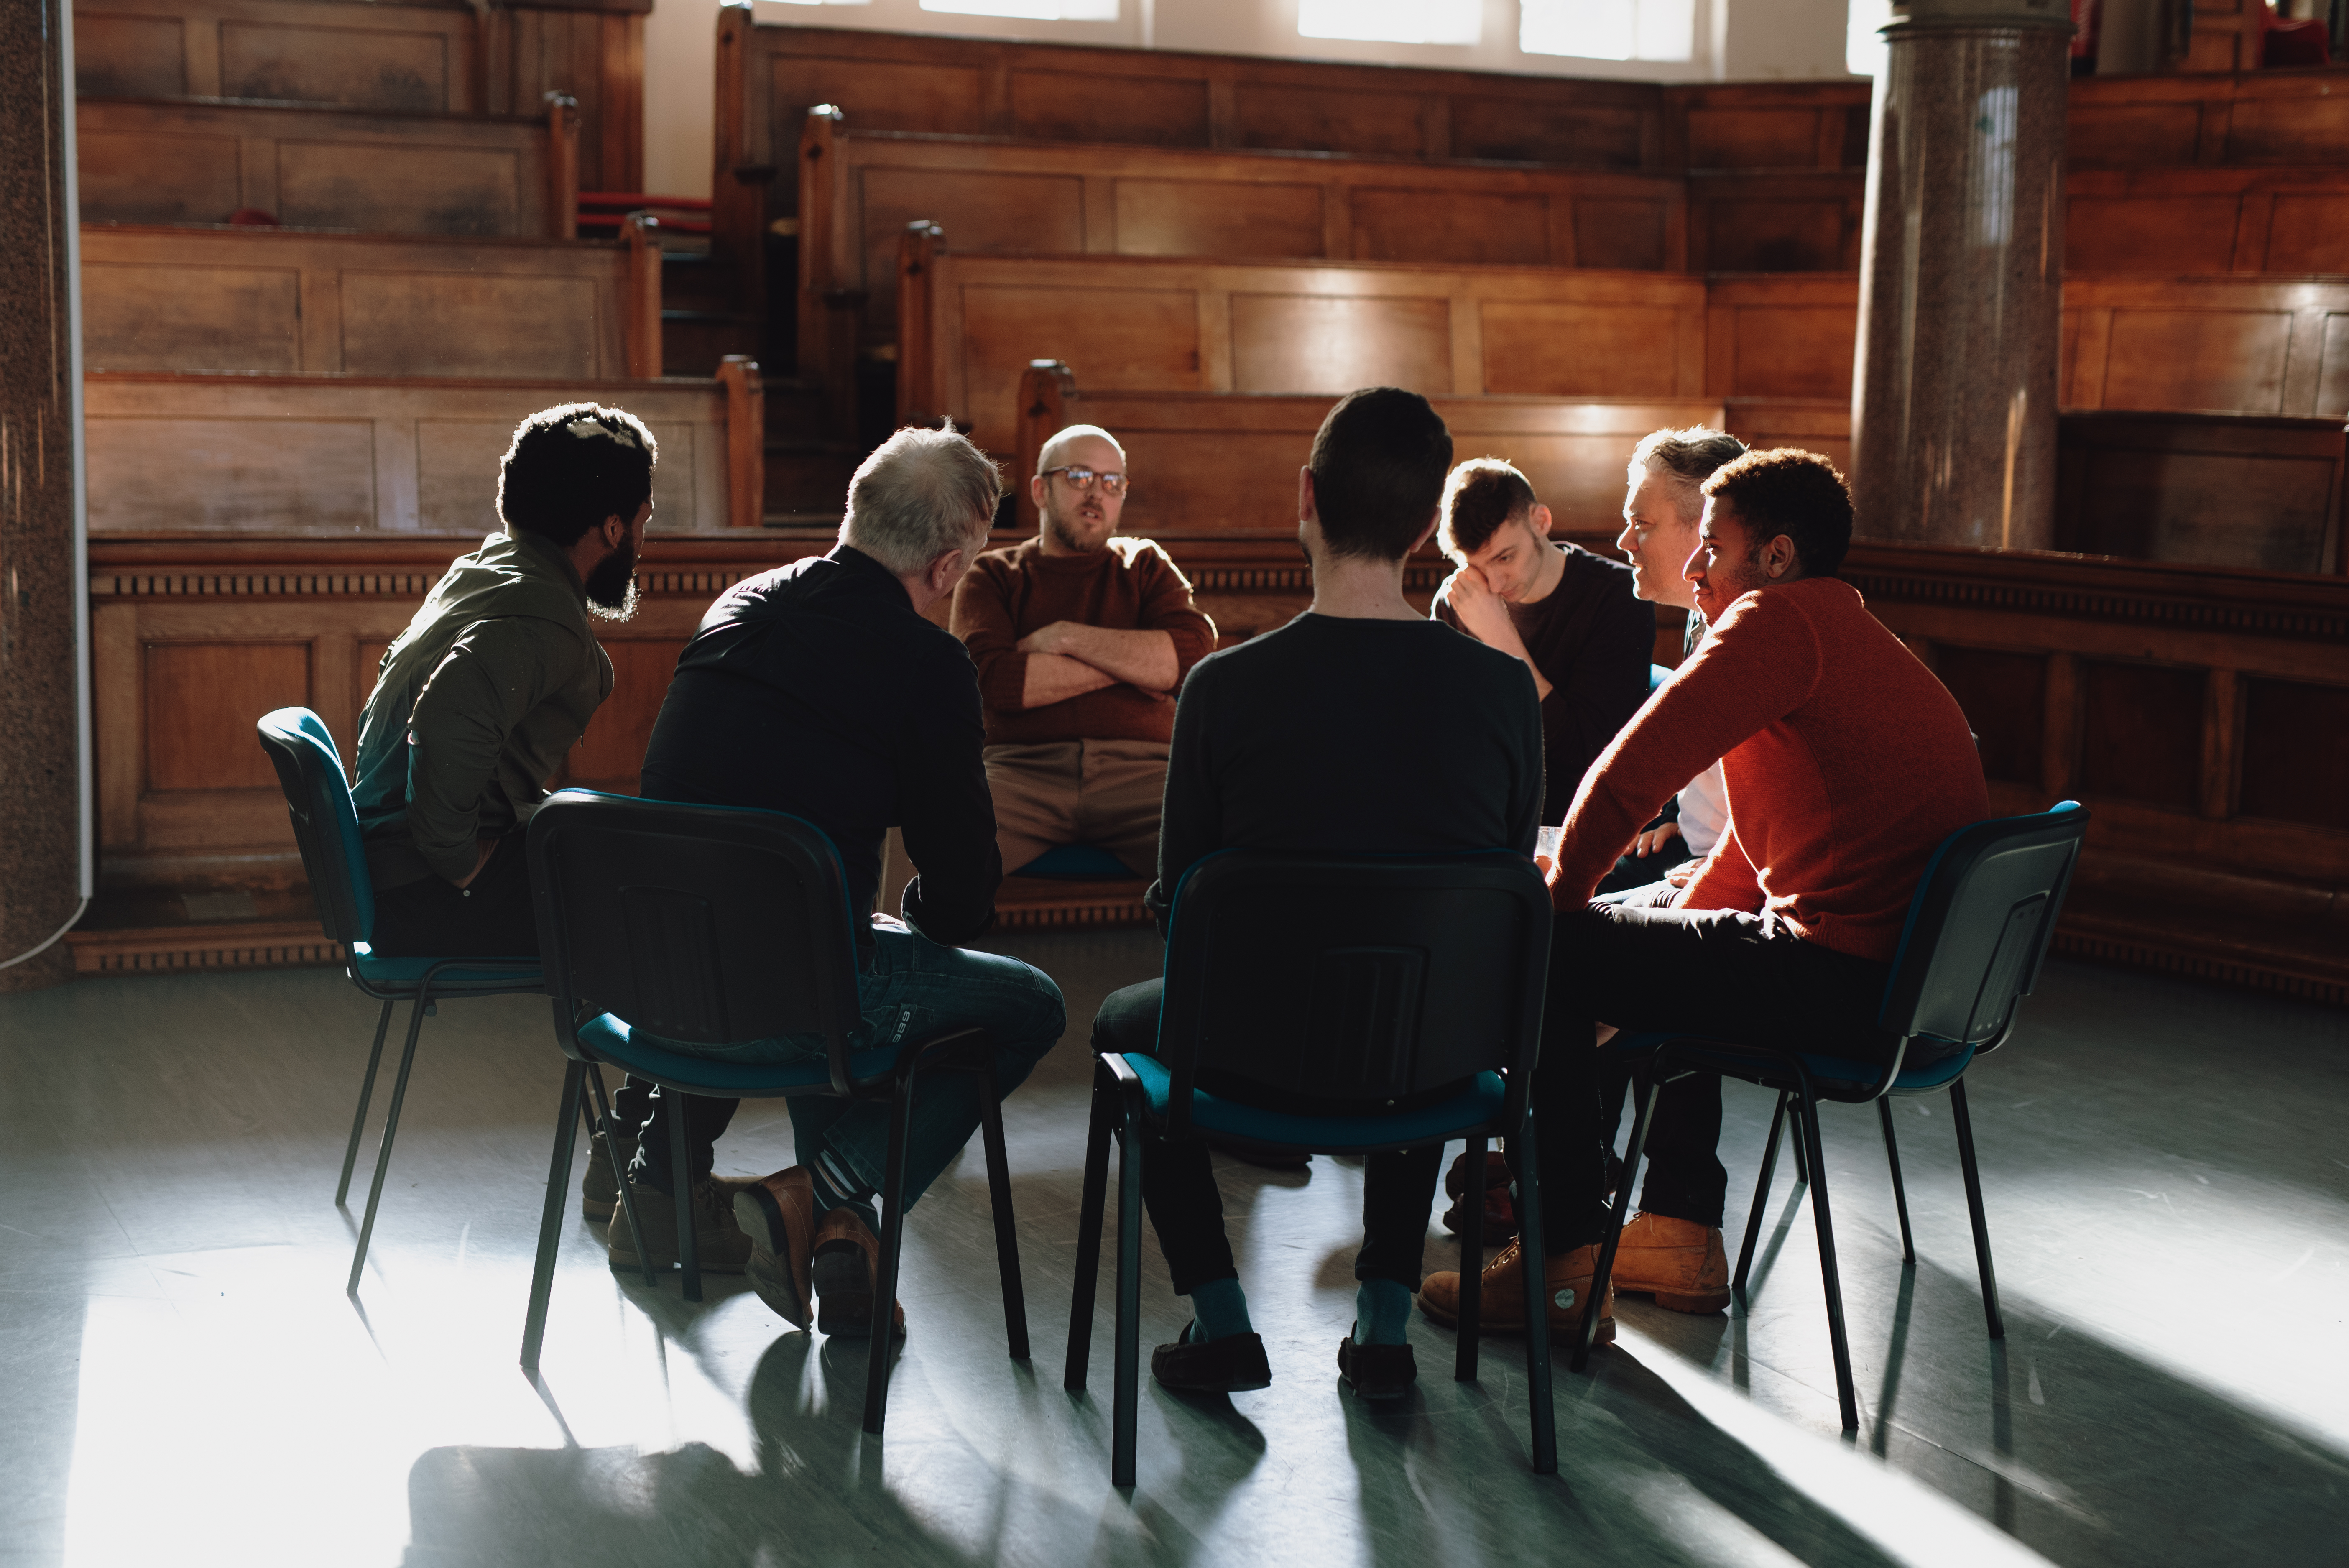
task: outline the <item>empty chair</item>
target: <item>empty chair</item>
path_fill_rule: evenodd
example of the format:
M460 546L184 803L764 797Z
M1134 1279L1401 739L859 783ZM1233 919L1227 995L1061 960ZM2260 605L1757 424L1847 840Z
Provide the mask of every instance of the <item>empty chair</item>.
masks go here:
M1547 890L1529 859L1506 852L1441 857L1345 858L1226 850L1200 860L1180 885L1172 913L1157 1054L1106 1054L1097 1063L1064 1386L1078 1392L1086 1386L1110 1145L1120 1147L1112 1471L1114 1486L1135 1482L1143 1139L1218 1136L1266 1148L1335 1154L1379 1152L1466 1138L1471 1169L1482 1168L1487 1138L1509 1137L1522 1154L1526 1299L1542 1300L1543 1260L1528 1090L1538 1045L1552 916ZM1455 1377L1473 1381L1477 1361L1482 1206L1472 1204L1461 1236L1464 1278ZM1557 1468L1547 1334L1526 1334L1534 1470L1547 1475ZM1287 1105L1327 1103L1310 1110L1271 1110L1247 1102L1250 1088ZM1362 1109L1400 1101L1417 1108L1371 1114ZM1212 1074L1219 1093L1197 1087L1201 1073ZM1457 1091L1430 1105L1423 1097L1454 1085Z
M1990 1337L2002 1338L2003 1331L1962 1075L1973 1060L2002 1044L2012 1033L2020 999L2033 991L2057 919L2090 814L2069 801L2045 813L1972 824L1944 840L1920 879L1893 963L1878 1021L1899 1043L1885 1064L1656 1032L1616 1038L1609 1048L1636 1056L1639 1110L1592 1290L1603 1300L1661 1083L1690 1072L1713 1071L1777 1090L1777 1103L1732 1288L1742 1301L1786 1113L1794 1110L1798 1180L1808 1180L1844 1428L1858 1425L1817 1116L1820 1102L1878 1103L1907 1266L1915 1257L1889 1097L1949 1092ZM1574 1353L1573 1369L1586 1366L1591 1342L1587 1329Z
M685 1297L700 1299L681 1095L769 1098L817 1094L888 1102L891 1119L864 1429L883 1431L891 1313L903 1237L908 1126L919 1081L938 1071L976 1072L983 1080L981 1116L1010 1356L1026 1359L1028 1341L1002 1129L987 1033L974 1028L860 1048L852 1037L861 1023L854 921L840 857L831 839L808 821L782 813L561 791L539 808L529 828L530 871L558 1043L567 1057L522 1356L524 1367L538 1366L579 1111L590 1083L601 1099L600 1064L609 1064L663 1087ZM808 1064L731 1061L676 1052L646 1037L713 1047L788 1035L821 1036L826 1057Z
M258 722L258 736L282 783L302 860L327 933L349 955L347 972L361 992L382 1003L336 1194L337 1205L345 1200L395 1002L407 999L413 1005L347 1285L355 1293L364 1269L423 1019L448 998L539 992L543 984L539 961L533 957L495 958L382 957L371 948L375 911L373 888L350 791L335 742L322 719L305 707L274 710Z

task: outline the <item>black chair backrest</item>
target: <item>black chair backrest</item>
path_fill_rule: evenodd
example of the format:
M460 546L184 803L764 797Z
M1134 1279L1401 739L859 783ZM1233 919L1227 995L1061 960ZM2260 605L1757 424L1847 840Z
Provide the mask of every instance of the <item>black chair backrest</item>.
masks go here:
M536 919L547 981L564 1019L606 1011L653 1034L685 1043L717 1045L795 1033L822 1033L843 1064L847 1037L859 1023L858 969L844 877L836 848L823 831L802 819L774 812L651 801L565 790L543 804L529 824L528 849Z
M1530 859L1509 852L1437 857L1353 858L1227 850L1199 862L1178 888L1168 943L1159 1050L1174 1085L1172 1131L1187 1122L1189 1090L1199 1070L1212 1070L1237 1097L1255 1087L1277 1096L1380 1106L1495 1069L1509 1072L1514 1114L1537 1058L1552 915L1547 891Z
M2032 992L2054 929L2090 815L2084 806L2067 801L2046 813L1972 824L1945 840L1920 882L1879 1018L1881 1027L1903 1036L1916 1035L1991 1048L2001 1041L2011 1025L2018 999Z
M257 722L259 738L280 779L303 864L327 934L347 950L371 940L374 908L371 884L354 805L335 742L320 717L307 708L293 707L273 711Z

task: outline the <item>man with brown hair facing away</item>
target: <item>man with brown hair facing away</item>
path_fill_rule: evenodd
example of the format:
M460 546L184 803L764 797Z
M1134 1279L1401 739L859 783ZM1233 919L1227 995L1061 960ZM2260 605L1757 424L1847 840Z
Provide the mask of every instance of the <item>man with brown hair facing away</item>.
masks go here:
M1124 452L1106 430L1081 424L1061 430L1043 445L1029 487L1040 514L1039 535L1010 548L982 553L954 595L950 624L978 667L986 725L985 762L1004 870L1015 875L1057 846L1083 844L1105 849L1138 877L1155 870L1159 818L1177 690L1190 668L1216 646L1214 624L1195 607L1189 584L1156 543L1113 535L1128 493Z
M1945 688L1837 576L1853 531L1850 499L1840 474L1816 453L1784 449L1745 454L1708 478L1698 546L1682 569L1711 627L1704 641L1592 766L1571 806L1549 885L1557 909L1540 1060L1533 1086L1547 1261L1545 1309L1553 1334L1580 1329L1609 1215L1598 1121L1603 1059L1596 1045L1614 1030L1668 1031L1882 1063L1898 1044L1876 1022L1910 900L1933 852L1951 832L1988 815L1987 789L1965 717ZM1592 899L1597 884L1667 797L1719 758L1730 804L1729 827L1674 908ZM1484 1323L1522 1329L1530 1321L1513 1243L1483 1273ZM1440 1323L1456 1322L1460 1276L1443 1272L1423 1282L1422 1309ZM1718 1098L1718 1076L1701 1073L1673 1087ZM1599 1339L1612 1338L1611 1302L1600 1302Z

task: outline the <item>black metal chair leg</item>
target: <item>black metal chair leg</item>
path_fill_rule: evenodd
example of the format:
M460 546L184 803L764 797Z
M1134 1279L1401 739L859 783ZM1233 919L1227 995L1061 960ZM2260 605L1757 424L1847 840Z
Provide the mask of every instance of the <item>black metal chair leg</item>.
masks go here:
M1030 1353L1016 1230L996 1075L990 1064L978 1070L982 1095L982 1127L1002 1289L1009 1357L1019 1361L1028 1361Z
M1950 1094L1968 1201L1990 1338L1995 1340L2003 1338L2003 1326L1982 1193L1977 1162L1962 1078L1951 1082Z
M1909 1219L1893 1118L1889 1096L1879 1096L1877 1101L1886 1148L1900 1233L1904 1265L1913 1267L1916 1261Z
M380 1142L374 1175L346 1293L357 1293L367 1255L406 1091L409 1083L421 1023L430 1002L429 990L419 991L415 1002Z
M645 1232L639 1221L633 1183L628 1168L619 1161L616 1138L609 1134L615 1121L599 1068L590 1064L586 1067L587 1083L592 1086L597 1116L606 1134L605 1147L606 1160L614 1171L619 1201L625 1213L632 1238L636 1240L640 1268L647 1289L658 1287L649 1249L644 1242Z
M1481 1321L1481 1273L1483 1266L1483 1226L1485 1199L1486 1139L1480 1135L1468 1137L1462 1168L1464 1174L1462 1205L1466 1217L1459 1233L1461 1262L1454 1380L1473 1383L1477 1377Z
M666 1087L658 1092L665 1106L670 1143L672 1198L676 1218L684 1299L688 1302L702 1301L697 1221L693 1210L693 1187L688 1169L684 1096ZM636 1237L640 1258L645 1255L647 1241L640 1232Z
M1535 1147L1533 1112L1528 1106L1519 1134L1524 1143L1519 1158L1519 1237L1526 1319L1525 1336L1531 1425L1532 1469L1537 1475L1554 1475L1557 1469L1553 1378L1547 1317L1547 1297L1538 1166ZM1588 1320L1596 1308L1587 1304L1585 1315Z
M1811 1179L1808 1152L1804 1139L1798 1128L1793 1140L1792 1151L1794 1159L1795 1181L1797 1185L1808 1185Z
M1100 1254L1110 1144L1115 1140L1113 1089L1105 1068L1096 1060L1095 1082L1091 1100L1089 1130L1081 1189L1078 1246L1064 1370L1064 1389L1080 1393L1086 1387Z
M521 1366L533 1372L538 1369L563 1216L565 1209L574 1146L574 1106L584 1106L583 1079L585 1072L585 1064L574 1060L567 1062L556 1125L521 1355Z
M1812 1177L1810 1198L1815 1220L1843 1429L1856 1432L1859 1424L1831 1220L1816 1099L1806 1082L1797 1110L1798 1132L1806 1148Z
M869 1326L867 1384L864 1406L863 1430L875 1437L882 1436L885 1421L889 1363L895 1331L895 1292L904 1235L905 1173L914 1085L910 1075L900 1083L891 1103L891 1122L881 1199L884 1208L880 1250Z
M363 1080L335 1197L337 1207L345 1203L355 1166L368 1106L395 1003L392 999L386 999L379 1012L378 1021Z
M1120 1085L1115 1112L1120 1128L1118 1251L1115 1303L1112 1474L1112 1487L1130 1488L1136 1483L1138 1438L1139 1299L1143 1207L1142 1171L1143 1127L1134 1098Z
M1786 1110L1787 1094L1779 1092L1765 1145L1749 1218L1741 1243L1739 1258L1732 1283L1733 1292L1742 1306L1745 1303L1750 1267L1763 1223L1768 1196L1772 1189Z
M1570 1363L1570 1371L1584 1372L1595 1340L1599 1320L1598 1307L1605 1303L1622 1230L1629 1218L1631 1199L1646 1137L1652 1125L1655 1104L1661 1082L1661 1062L1653 1060L1644 1071L1635 1072L1634 1087L1640 1096L1630 1139L1591 1285L1592 1304L1585 1311Z

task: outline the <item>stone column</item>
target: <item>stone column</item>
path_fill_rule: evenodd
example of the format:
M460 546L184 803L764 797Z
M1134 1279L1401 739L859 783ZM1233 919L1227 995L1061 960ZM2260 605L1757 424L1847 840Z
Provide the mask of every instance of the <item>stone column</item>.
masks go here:
M74 916L78 901L78 701L77 678L77 607L86 588L78 577L75 543L76 363L68 302L70 206L65 157L69 98L66 76L70 0L16 0L0 7L0 210L6 233L0 250L0 962L41 944ZM71 953L61 941L36 959L0 971L0 992L28 989L71 978Z
M2071 22L2060 0L1896 0L1894 21L1883 29L1890 57L1874 89L1853 397L1853 462L1858 532L1878 538L2014 549L2046 548L2052 540L2063 247L2063 181Z

